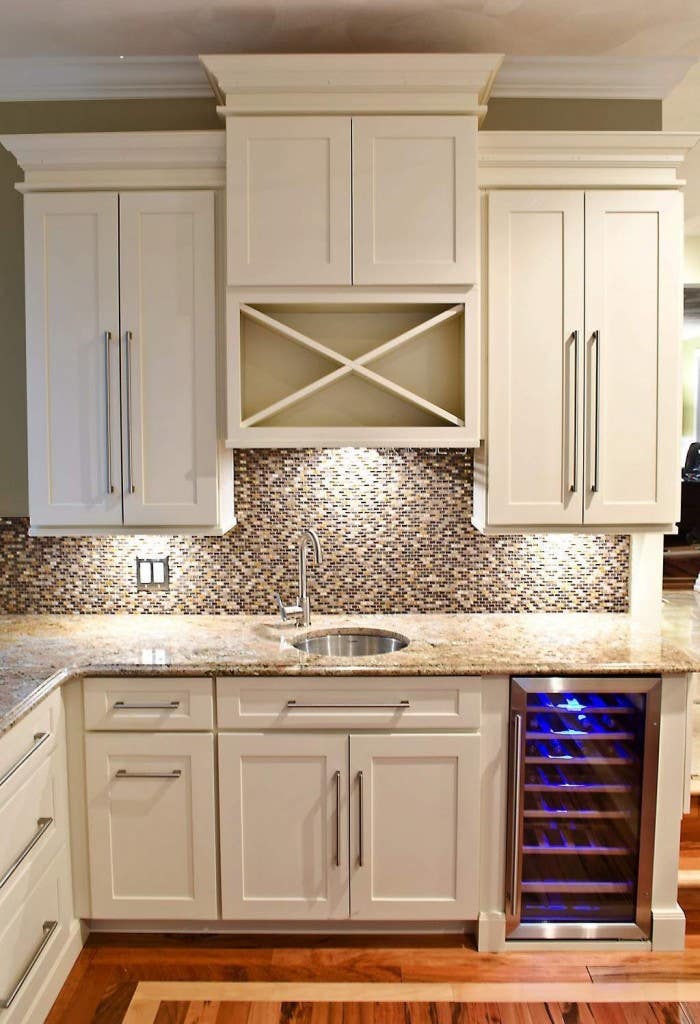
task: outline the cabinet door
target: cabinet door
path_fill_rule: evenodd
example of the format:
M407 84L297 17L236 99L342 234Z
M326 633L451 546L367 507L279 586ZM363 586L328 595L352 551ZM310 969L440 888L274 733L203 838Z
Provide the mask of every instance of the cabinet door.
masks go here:
M490 525L556 525L581 524L583 515L582 493L583 419L582 396L584 276L584 193L573 191L502 191L489 195L488 218L488 372L489 388L488 439L488 521Z
M213 736L204 734L100 734L86 735L86 765L92 916L98 918L145 919L212 919L218 917Z
M120 196L120 240L123 408L124 412L124 520L128 526L207 526L217 522L217 468L214 195L210 191L129 193Z
M54 194L25 196L25 226L29 500L31 524L43 526L108 526L122 524L121 490L118 341L119 323L118 286L118 234L117 195L108 193Z
M313 733L289 734L232 734L219 736L219 783L222 884L222 910L224 919L346 919L348 915L347 748L348 736Z
M227 121L228 284L232 285L251 284L306 285L351 284L351 158L350 119L346 117L307 117L231 117Z
M586 192L586 334L587 438L585 523L598 524L670 524L678 518L680 493L680 420L679 341L681 334L682 242L682 198L680 193L665 191Z
M480 742L479 734L389 735L351 735L350 740L351 917L358 919L409 920L475 919L479 911L478 856L479 852Z
M353 118L353 279L354 284L468 284L476 281L477 227L476 148L476 118L463 116L385 117L362 116Z

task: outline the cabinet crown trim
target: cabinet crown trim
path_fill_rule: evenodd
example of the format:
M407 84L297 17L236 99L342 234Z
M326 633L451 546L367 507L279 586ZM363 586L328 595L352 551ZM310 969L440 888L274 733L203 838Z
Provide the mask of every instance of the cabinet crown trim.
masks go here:
M503 58L501 54L346 54L202 55L201 59L223 107L218 111L224 115L246 113L422 113L485 114L485 106Z
M688 154L700 137L697 133L658 132L481 131L477 135L478 157L478 180L481 188L498 187L583 187L588 186L611 187L678 187L684 184L679 172Z
M12 154L25 174L25 181L17 186L20 191L46 190L52 188L90 188L149 187L155 183L163 187L223 187L225 180L225 132L218 130L187 131L139 131L129 132L20 134L0 136L0 144Z

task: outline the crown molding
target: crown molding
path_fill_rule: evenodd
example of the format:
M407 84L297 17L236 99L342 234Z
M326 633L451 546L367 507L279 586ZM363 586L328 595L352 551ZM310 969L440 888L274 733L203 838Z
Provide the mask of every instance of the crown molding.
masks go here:
M697 58L549 57L506 56L498 73L491 94L495 98L587 98L661 100L682 80Z
M14 156L25 175L25 180L16 186L20 192L69 188L166 188L181 187L222 188L225 183L225 132L221 130L203 131L158 131L95 133L19 134L0 136L0 143Z
M0 57L0 102L25 101L168 98L211 98L212 91L203 68L196 57L168 57L9 57Z
M204 55L200 57L221 103L220 114L341 113L453 113L483 115L495 77L503 59L501 54L410 54L286 54Z
M668 132L480 131L478 135L478 180L480 188L555 187L633 187L680 188L684 183L679 174L687 155L700 139L699 134Z

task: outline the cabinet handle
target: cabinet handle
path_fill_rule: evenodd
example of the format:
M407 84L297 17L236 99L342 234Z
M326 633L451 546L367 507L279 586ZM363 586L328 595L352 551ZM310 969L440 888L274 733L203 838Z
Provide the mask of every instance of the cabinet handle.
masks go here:
M10 767L0 779L0 786L7 782L38 749L48 740L50 733L45 732L34 734L34 742L31 748L16 762Z
M358 863L361 868L364 864L363 828L364 807L363 784L363 773L360 769L357 774L358 786L358 831L359 835L358 850Z
M341 867L341 854L340 850L341 842L341 833L340 816L341 812L340 805L340 791L341 771L336 771L334 776L335 780L336 811L335 844L336 848L335 861L336 867Z
M9 1009L18 995L51 938L58 925L58 921L45 921L42 926L43 930L43 937L38 947L25 968L14 988L8 997L0 1001L0 1009Z
M37 822L37 830L30 840L10 866L0 878L0 890L3 888L23 862L34 847L52 824L54 819L49 817L47 818L39 818Z
M573 340L573 413L574 419L573 442L573 477L570 489L570 493L576 493L578 488L578 455L579 439L578 432L579 410L579 330L574 330L571 336Z
M511 838L511 877L510 900L511 912L514 913L517 900L516 896L519 885L519 851L520 817L521 766L522 728L522 715L516 712L513 716L513 762L511 783L513 796L512 803Z
M174 701L159 703L131 703L123 701L116 701L113 706L113 710L117 711L128 710L158 710L173 711L179 709L180 705L180 700L172 700Z
M601 379L601 351L600 332L596 329L592 335L591 351L595 348L596 367L595 376L594 434L594 457L593 480L591 487L592 492L598 492L600 487L600 401Z
M132 447L132 399L131 368L131 344L133 337L133 333L127 329L124 336L125 350L126 401L126 432L127 454L127 491L132 495L135 491L133 480Z
M111 434L111 397L110 374L110 349L112 338L112 331L104 331L104 360L105 382L105 417L106 421L105 425L106 443L106 477L107 493L114 493L114 487L112 477Z
M124 769L119 769L115 775L115 779L161 779L174 780L180 778L182 774L182 770L176 769L170 772L130 772Z
M336 709L347 710L402 710L410 708L410 701L406 699L401 700L397 703L353 704L323 704L319 703L301 704L292 699L287 701L287 710L309 710L314 709L332 710Z

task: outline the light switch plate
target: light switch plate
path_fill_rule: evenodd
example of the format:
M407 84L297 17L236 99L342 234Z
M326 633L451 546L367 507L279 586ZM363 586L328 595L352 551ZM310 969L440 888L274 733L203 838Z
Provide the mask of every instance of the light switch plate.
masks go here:
M169 591L169 556L158 558L136 558L136 575L137 589L153 591Z

